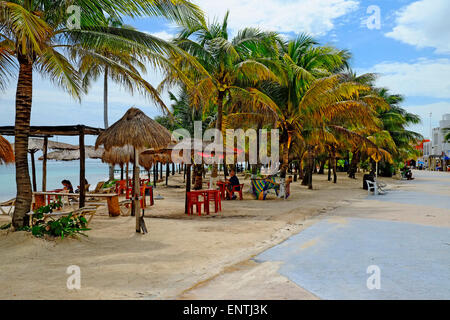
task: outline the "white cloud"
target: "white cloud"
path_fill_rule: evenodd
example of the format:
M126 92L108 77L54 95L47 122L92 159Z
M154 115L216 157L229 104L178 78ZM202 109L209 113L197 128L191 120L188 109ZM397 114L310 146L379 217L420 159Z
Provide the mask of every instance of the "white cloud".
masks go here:
M450 0L419 0L405 7L397 14L396 25L391 32L387 33L386 36L420 48L430 47L435 48L437 53L450 53Z
M231 0L223 1L201 0L194 0L193 2L199 5L206 13L210 20L216 18L221 20L226 10L230 9L229 26L234 32L244 27L258 27L264 30L273 30L286 33L291 32L297 33L306 32L316 36L324 34L333 29L334 25L334 20L347 14L357 9L359 4L358 0Z
M153 36L155 36L159 38L167 41L172 39L174 36L175 35L166 31L162 30L163 31L155 32L145 32L151 34Z
M424 58L409 63L403 62L386 62L378 64L373 67L361 72L372 72L379 73L380 77L377 81L377 85L387 87L393 92L402 94L406 96L442 98L450 98L450 59L422 59Z

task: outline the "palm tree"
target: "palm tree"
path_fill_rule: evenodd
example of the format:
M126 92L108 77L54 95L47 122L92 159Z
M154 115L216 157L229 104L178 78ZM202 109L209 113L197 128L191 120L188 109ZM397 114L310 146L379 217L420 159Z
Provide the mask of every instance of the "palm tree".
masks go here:
M262 31L252 28L243 29L230 41L227 27L229 13L227 12L222 23L214 22L206 26L199 24L181 31L175 41L178 46L195 57L203 67L202 72L190 71L190 78L192 85L187 86L193 105L201 104L207 108L213 106L217 114L215 126L219 131L223 131L224 108L228 101L239 97L244 99L249 96L248 90L259 81L271 79L276 80L275 76L267 66L260 61L265 60L276 51L276 43L279 39L276 33ZM160 89L180 82L172 74L168 74L161 84ZM179 63L180 69L185 70L187 66ZM214 176L218 166L214 166Z
M119 50L107 45L93 50L84 50L81 46L73 49L74 60L78 60L78 65L82 78L83 89L88 90L92 82L98 80L98 78L103 77L104 123L105 130L109 127L108 114L108 83L109 79L120 85L132 94L137 91L152 98L165 112L167 109L164 102L160 99L156 89L141 76L147 72L145 64L147 48L143 47L139 48L134 52ZM107 26L111 26L115 28L124 28L127 32L132 33L136 38L143 35L131 26L125 25L118 19L109 17L107 21ZM114 165L109 165L109 179L114 180Z
M32 196L27 157L29 131L32 102L33 70L49 78L57 85L65 90L73 97L79 99L83 93L80 75L64 53L80 46L85 49L95 50L109 45L117 50L133 52L138 48L146 46L150 52L166 52L171 46L161 40L149 35L140 35L138 39L123 29L111 27L98 27L106 24L107 16L162 16L179 22L187 28L195 21L203 19L201 11L194 5L184 0L173 1L165 0L154 1L132 0L107 0L101 1L85 0L74 3L80 6L83 13L80 23L81 29L71 29L66 26L68 7L75 2L62 0L14 0L12 1L0 1L0 23L1 53L0 72L9 76L18 75L16 100L15 141L17 195L13 223L16 228L26 225L26 214L30 209ZM7 61L14 61L13 65L3 63Z
M318 46L315 40L305 35L301 35L297 39L281 44L279 57L276 61L270 60L264 61L273 71L277 76L277 81L264 81L259 83L258 88L253 88L249 90L253 98L257 98L273 109L278 117L278 127L281 131L280 139L283 146L281 174L284 179L288 167L290 146L295 135L297 139L303 139L301 133L307 118L319 118L327 110L323 107L337 100L340 94L330 91L339 83L339 77L331 76L332 71L346 64L349 54L345 51L340 51L332 47Z

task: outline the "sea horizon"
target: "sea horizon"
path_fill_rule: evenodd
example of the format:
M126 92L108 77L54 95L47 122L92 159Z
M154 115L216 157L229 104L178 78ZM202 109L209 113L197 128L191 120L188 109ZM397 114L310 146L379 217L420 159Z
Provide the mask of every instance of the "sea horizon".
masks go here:
M75 190L79 184L79 161L47 161L47 190L59 189L62 188L61 180L70 180ZM0 166L0 201L6 201L15 197L16 197L15 165L7 165L5 166ZM86 159L86 178L90 186L90 190L94 190L96 184L100 181L104 181L108 180L108 164L102 163L102 161L98 159ZM42 161L36 161L36 178L37 190L42 191ZM29 160L30 179L32 182L31 163Z

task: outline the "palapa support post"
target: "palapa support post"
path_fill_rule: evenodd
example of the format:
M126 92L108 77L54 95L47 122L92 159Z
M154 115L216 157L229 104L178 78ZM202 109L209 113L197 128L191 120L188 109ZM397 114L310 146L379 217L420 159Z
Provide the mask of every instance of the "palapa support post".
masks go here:
M85 139L84 126L79 126L79 135L80 167L80 183L79 181L80 191L79 208L83 208L85 205L85 199L86 191L85 184L86 186L85 171Z
M153 186L156 187L157 181L158 177L157 179L157 163L155 163L153 167Z
M168 186L168 180L170 173L170 169L169 165L171 164L167 163L166 166L166 186Z
M134 149L134 162L133 169L134 167L133 198L134 207L133 209L136 219L136 232L140 234L141 228L141 226L145 226L142 228L144 231L146 230L145 223L143 220L143 215L141 220L140 207L140 185L139 176L140 172L139 163L139 153L135 147Z
M185 206L185 214L188 214L188 192L192 191L191 190L191 164L186 164L185 170L186 172L186 189Z
M43 150L43 165L42 184L42 191L45 192L46 192L46 188L47 172L47 162L48 144L48 137L46 136L44 137Z
M32 182L33 192L35 192L37 191L36 174L35 159L34 154L35 156L35 152L33 151L31 152L30 153L31 160L32 172Z

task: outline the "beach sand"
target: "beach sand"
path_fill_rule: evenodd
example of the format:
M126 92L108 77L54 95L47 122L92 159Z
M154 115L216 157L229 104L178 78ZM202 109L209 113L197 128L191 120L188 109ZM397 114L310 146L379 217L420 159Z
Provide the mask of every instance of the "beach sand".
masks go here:
M287 200L278 199L272 194L267 201L255 201L249 192L250 182L239 177L245 183L244 200L223 201L221 213L208 216L185 216L184 211L184 189L159 186L155 189L155 195L160 194L166 199L156 201L155 205L146 211L147 235L135 234L135 217L124 217L110 218L105 213L96 215L91 223L87 238L46 240L34 238L29 233L0 231L0 299L229 299L317 299L313 295L277 273L277 263L257 263L249 259L304 229L322 216L337 209L362 200L368 195L362 188L362 175L358 173L357 180L348 179L344 173L339 173L338 183L327 182L327 175L313 175L314 190L309 190L298 182L291 184L291 197ZM70 265L78 265L81 270L81 290L68 290L66 284L69 275L65 272ZM182 175L170 176L169 184L182 186ZM215 281L217 290L202 290L210 281ZM382 179L393 188L398 188L396 179ZM0 216L0 225L10 221L10 217Z

